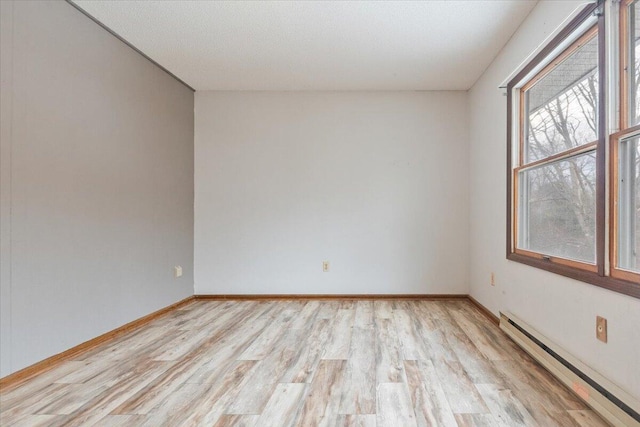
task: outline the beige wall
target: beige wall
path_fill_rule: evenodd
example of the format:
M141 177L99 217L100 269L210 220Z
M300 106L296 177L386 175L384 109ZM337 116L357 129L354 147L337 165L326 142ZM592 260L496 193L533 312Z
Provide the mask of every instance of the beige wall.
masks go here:
M4 376L188 296L193 293L193 92L63 1L1 1L1 153L2 239L0 376ZM180 263L184 268L184 277L174 280L171 268Z
M459 92L198 92L195 105L195 292L205 294L414 294L468 293L468 196L467 93ZM322 260L331 261L330 273L322 273Z

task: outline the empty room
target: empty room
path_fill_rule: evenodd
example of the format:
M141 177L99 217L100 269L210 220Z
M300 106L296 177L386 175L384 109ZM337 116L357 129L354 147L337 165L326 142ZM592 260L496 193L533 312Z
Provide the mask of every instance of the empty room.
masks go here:
M0 426L204 426L305 427L640 426L640 0L209 1L169 0L0 0Z

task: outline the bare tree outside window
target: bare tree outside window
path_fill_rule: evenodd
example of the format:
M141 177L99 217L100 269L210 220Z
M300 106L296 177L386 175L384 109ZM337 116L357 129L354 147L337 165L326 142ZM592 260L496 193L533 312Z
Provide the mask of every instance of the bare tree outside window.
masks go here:
M562 62L523 93L526 108L525 137L523 147L524 168L519 174L520 191L519 210L519 230L518 247L548 255L595 263L596 231L596 172L595 149L568 155L557 160L543 161L549 157L569 153L582 146L593 144L598 139L598 55L597 38L593 37L577 49ZM527 164L536 162L534 166L527 168Z

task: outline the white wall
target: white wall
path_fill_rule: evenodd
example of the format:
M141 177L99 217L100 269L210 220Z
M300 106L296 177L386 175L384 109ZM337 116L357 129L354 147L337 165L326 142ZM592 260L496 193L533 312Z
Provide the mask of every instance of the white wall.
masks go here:
M197 92L195 106L195 294L321 294L468 293L468 203L467 96L464 92ZM331 272L321 272L322 260L331 261Z
M193 93L64 1L0 1L0 6L1 50L1 207L1 293L0 376L4 376L193 294ZM173 279L172 267L182 263L185 275L179 279Z
M540 2L470 92L470 170L471 266L470 277L471 295L497 314L499 310L511 311L634 396L640 399L640 300L507 260L505 255L506 235L506 97L498 87L502 82L581 2L546 1ZM595 339L595 318L597 314L608 318L609 341L606 345ZM496 272L496 287L490 287L490 273Z

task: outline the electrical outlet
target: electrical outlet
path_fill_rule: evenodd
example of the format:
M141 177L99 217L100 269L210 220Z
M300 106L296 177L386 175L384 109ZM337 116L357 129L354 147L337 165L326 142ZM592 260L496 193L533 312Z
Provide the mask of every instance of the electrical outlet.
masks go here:
M181 277L183 273L182 268L181 266L175 266L174 269L174 277L177 278Z
M322 266L322 271L325 272L329 272L330 266L330 265L329 261L323 261Z
M490 282L491 286L495 286L495 273L493 272L491 272L490 278Z
M597 339L605 343L607 342L607 319L599 316L597 316L596 319L596 335Z

